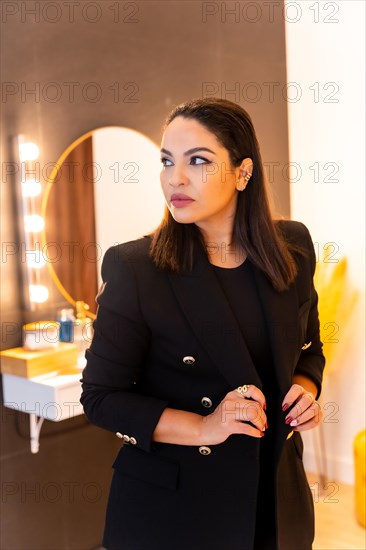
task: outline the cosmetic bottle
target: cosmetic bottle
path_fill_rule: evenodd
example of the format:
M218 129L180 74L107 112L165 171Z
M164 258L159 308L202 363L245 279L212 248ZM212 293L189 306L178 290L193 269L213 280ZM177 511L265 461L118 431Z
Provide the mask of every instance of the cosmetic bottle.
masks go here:
M61 309L57 316L57 320L60 324L59 333L59 341L64 342L73 342L74 336L74 324L75 320L74 311L71 307L67 309Z

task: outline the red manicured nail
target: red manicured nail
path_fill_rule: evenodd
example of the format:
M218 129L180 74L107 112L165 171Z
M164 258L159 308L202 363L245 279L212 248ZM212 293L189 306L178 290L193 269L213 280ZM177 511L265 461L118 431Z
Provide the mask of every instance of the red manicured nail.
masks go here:
M291 423L293 420L293 418L292 417L288 417L285 421L285 422L287 425Z
M266 403L264 403L263 408L263 410L267 410L267 406Z
M266 431L268 428L268 422L266 422L265 427Z
M289 408L289 404L287 403L286 403L282 406L282 410L285 411Z
M265 433L266 432L261 432L260 437L264 437Z

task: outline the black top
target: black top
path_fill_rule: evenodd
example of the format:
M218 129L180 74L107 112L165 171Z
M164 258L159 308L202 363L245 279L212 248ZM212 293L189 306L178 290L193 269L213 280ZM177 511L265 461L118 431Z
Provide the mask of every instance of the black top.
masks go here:
M273 367L268 332L260 300L258 294L250 261L247 259L244 263L237 267L233 268L225 268L213 265L214 270L224 293L238 322L242 334L247 346L252 359L263 385L263 392L269 400L273 394L274 387L276 386L276 380Z
M278 390L272 358L268 331L254 277L252 263L247 259L240 266L232 268L225 268L213 265L214 271L236 319L263 386L262 390L266 398L267 409L266 413L269 427L261 442L260 462L261 472L258 490L258 506L255 545L255 549L266 550L272 550L275 533L275 516L274 487L275 480L274 473L273 446L275 435L274 426L271 422L273 408L276 407Z

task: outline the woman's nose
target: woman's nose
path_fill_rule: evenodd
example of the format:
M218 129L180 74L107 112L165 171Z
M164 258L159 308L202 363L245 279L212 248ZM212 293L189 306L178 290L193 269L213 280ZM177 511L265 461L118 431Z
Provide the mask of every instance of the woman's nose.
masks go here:
M176 186L186 185L188 182L188 178L185 172L184 168L174 167L173 172L170 176L169 183L170 185L175 187Z

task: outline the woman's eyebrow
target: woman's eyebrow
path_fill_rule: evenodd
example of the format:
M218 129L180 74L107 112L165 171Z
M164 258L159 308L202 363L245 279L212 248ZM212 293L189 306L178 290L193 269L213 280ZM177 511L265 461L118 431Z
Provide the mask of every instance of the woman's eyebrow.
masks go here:
M199 151L206 151L216 155L216 153L208 148L206 147L196 147L186 151L183 156L187 156L191 154L195 153ZM169 151L163 148L159 151L162 153L166 154L170 156L173 156L173 154Z

